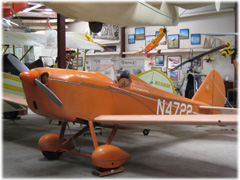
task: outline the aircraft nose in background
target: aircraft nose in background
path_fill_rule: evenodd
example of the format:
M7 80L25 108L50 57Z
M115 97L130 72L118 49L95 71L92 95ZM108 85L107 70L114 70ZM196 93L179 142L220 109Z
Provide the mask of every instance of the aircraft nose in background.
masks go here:
M35 85L34 79L36 78L40 78L38 77L40 76L38 72L33 70L28 70L30 71L25 71L23 72L19 75L20 79L24 82L26 82L30 84Z

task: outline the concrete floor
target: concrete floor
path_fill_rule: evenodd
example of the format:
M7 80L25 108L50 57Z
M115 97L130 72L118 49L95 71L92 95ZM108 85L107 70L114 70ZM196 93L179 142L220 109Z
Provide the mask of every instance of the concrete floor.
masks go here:
M149 136L144 136L141 130L119 130L116 135L113 144L118 146L132 155L132 157L124 166L126 171L105 178L193 178L199 177L204 178L210 177L219 178L237 178L237 131L236 127L219 127L207 126L203 127L187 126L166 126L157 131L151 130ZM68 153L64 153L59 160L51 161L44 158L38 148L38 141L41 136L48 133L59 133L60 127L54 120L52 124L48 124L49 120L43 117L30 112L27 116L22 116L20 120L3 120L3 168L2 172L4 178L83 178L81 177L96 178L90 173L93 168L90 158L75 155ZM79 138L76 143L80 148L82 152L89 152L93 151L93 147L90 134ZM105 142L111 130L107 129L103 129L103 134L97 136L100 144ZM70 124L73 134L80 128L79 124L74 125ZM69 135L70 131L65 131Z

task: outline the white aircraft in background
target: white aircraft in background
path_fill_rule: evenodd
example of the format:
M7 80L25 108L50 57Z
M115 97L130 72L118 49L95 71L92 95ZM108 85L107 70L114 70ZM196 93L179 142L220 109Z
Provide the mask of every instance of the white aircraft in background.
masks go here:
M128 1L118 2L101 1L87 2L60 2L52 1L50 2L44 2L44 5L52 9L58 13L77 20L88 21L90 28L92 32L96 33L100 31L102 27L102 23L123 26L176 26L179 20L179 16L178 7L186 9L192 9L201 7L213 4L215 4L216 10L219 11L220 7L220 3L216 3L215 1L199 2L196 3L192 2L168 1L156 2Z
M29 33L19 32L3 32L2 40L2 44L5 45L17 45L22 46L26 45L31 46L45 46L45 33L44 31L40 31L40 32ZM87 40L82 39L80 34L69 32L67 32L66 35L66 47L72 48L87 49L99 50L101 51L104 49L103 48L95 43L91 42Z

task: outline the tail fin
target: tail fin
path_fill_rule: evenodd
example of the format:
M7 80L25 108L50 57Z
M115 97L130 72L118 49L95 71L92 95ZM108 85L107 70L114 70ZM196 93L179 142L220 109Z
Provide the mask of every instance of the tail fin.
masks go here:
M223 80L221 76L217 71L213 70L212 70L205 79L196 93L193 97L192 99L195 100L200 101L207 104L212 106L216 106L223 107L225 103L225 86Z

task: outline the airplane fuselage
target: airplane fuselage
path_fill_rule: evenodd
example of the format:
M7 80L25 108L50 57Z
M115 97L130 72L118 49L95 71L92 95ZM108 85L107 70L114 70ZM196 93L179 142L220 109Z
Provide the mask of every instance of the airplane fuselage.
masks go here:
M83 72L74 70L43 68L36 68L36 69L25 72L20 75L27 101L31 110L38 114L68 121L89 120L101 115L127 115L166 114L187 114L210 113L206 110L203 112L199 110L198 106L202 106L206 104L179 96L175 94L169 93L154 87L153 87L130 73L131 83L128 87L119 87L118 82L115 82L103 74L95 72ZM62 107L58 106L49 99L32 81L33 78L38 78L42 81L42 75L48 73L48 80L44 82L49 89L51 89L62 102Z

